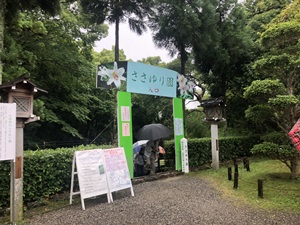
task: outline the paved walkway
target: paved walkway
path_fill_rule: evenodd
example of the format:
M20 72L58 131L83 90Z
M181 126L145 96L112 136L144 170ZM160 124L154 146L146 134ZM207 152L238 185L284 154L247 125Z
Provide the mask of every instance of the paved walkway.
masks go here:
M273 211L269 212L235 204L236 203L222 198L221 194L206 181L198 177L186 175L181 175L153 181L134 184L134 190L135 196L132 197L129 189L120 191L113 194L114 198L114 202L109 204L105 196L101 196L95 199L91 199L85 200L86 211L82 209L80 204L71 205L59 210L37 215L23 224L31 225L103 225L125 225L129 224L160 225L170 224L187 225L195 224L200 225L271 225L300 225L300 215Z

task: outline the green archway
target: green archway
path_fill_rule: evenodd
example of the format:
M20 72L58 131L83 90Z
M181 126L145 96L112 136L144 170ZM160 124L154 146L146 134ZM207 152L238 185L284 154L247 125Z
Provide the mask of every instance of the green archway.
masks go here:
M118 146L124 148L131 177L133 179L133 150L132 146L133 142L132 123L131 93L136 93L160 96L173 98L173 113L174 131L175 153L175 170L182 170L181 159L181 154L180 141L184 136L184 127L182 98L192 98L194 85L185 78L184 76L180 75L175 71L164 68L149 65L141 63L123 61L121 62L116 62L98 66L97 75L97 87L108 89L109 88L118 88L119 90L117 96L118 108L118 112L117 116L118 120ZM120 91L126 89L126 91Z

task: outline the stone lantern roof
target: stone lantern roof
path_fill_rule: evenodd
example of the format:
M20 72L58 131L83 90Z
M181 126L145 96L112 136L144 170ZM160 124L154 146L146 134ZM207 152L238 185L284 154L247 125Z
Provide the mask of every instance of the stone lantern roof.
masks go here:
M38 87L32 82L29 79L30 75L26 74L10 82L0 85L0 93L2 93L4 94L17 89L20 90L26 91L35 95L35 97L38 97L43 94L48 93L47 91L42 89Z

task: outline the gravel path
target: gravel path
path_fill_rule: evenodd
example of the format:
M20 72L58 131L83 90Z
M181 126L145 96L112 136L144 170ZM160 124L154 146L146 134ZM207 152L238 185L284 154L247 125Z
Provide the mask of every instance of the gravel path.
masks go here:
M85 204L86 210L82 210L81 205L76 204L54 211L36 216L24 223L29 225L115 225L139 224L150 225L164 225L171 224L190 225L192 224L203 225L273 225L277 224L284 225L300 224L300 214L291 214L279 212L268 212L249 208L241 206L237 206L228 200L224 200L219 192L211 187L208 182L199 178L186 175L173 177L154 181L141 183L133 186L135 197L131 196L130 189L123 190L113 194L114 198L114 202L110 204L108 203L105 195L98 198L85 200Z

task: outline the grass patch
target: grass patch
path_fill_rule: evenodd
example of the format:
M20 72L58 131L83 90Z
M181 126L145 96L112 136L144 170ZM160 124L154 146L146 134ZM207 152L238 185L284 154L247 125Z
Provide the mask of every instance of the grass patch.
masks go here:
M225 197L232 200L238 204L246 204L256 208L259 208L269 210L276 210L300 213L300 180L296 180L290 179L290 172L288 167L280 161L260 158L251 157L249 158L250 164L250 172L247 172L242 161L238 161L238 169L239 173L238 184L238 189L233 189L233 182L234 168L233 164L225 164L218 170L211 169L195 172L195 175L210 181L223 195ZM263 198L258 198L258 179L263 180ZM232 167L232 181L228 181L228 167Z

